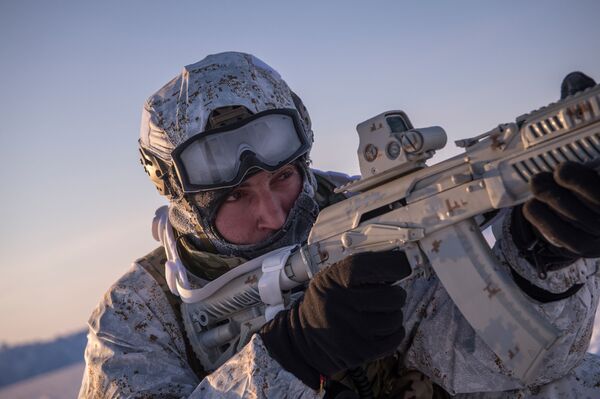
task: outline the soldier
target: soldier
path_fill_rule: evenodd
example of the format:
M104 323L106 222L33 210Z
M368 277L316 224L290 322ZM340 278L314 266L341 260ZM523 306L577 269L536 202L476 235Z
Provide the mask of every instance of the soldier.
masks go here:
M79 397L197 397L201 398L288 397L444 397L454 393L472 397L543 396L557 392L574 397L591 396L600 377L598 359L585 355L592 329L599 288L594 258L598 256L600 179L595 172L578 164L565 164L554 174L540 174L533 180L534 199L500 217L502 232L494 249L519 286L545 317L562 331L560 341L545 358L541 372L532 386L522 387L467 323L433 273L420 274L396 286L388 284L408 275L410 267L403 252L368 253L348 258L318 273L307 286L303 297L263 326L242 350L216 369L201 363L186 333L176 286L169 282L171 270L162 247L135 262L130 270L111 287L90 318L85 374ZM169 199L168 216L183 269L174 271L183 274L191 286L199 288L248 260L284 246L304 242L320 209L345 198L332 189L349 179L341 174L320 172L309 168L309 152L313 141L310 118L300 98L292 92L276 71L252 55L231 52L213 55L187 68L147 100L143 112L140 145L143 165L159 191ZM564 96L595 83L581 73L565 81Z

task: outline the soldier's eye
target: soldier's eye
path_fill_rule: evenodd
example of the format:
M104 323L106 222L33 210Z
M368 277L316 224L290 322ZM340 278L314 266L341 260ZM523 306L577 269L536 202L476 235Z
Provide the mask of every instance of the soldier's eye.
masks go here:
M234 202L242 198L242 194L241 192L236 190L237 191L234 191L227 196L224 202Z
M282 181L287 179L294 175L296 172L294 167L289 166L284 169L275 176L276 179Z

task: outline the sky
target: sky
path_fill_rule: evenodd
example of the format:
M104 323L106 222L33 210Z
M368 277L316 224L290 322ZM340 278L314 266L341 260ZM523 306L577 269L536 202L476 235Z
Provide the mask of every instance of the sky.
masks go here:
M293 2L271 1L58 1L0 0L0 157L2 161L0 193L0 342L14 343L44 339L83 328L90 313L110 285L130 267L130 263L158 245L151 237L150 227L155 208L165 204L139 165L137 147L141 109L145 99L180 72L183 67L216 52L235 50L254 54L274 67L302 98L311 114L316 138L311 157L316 168L358 174L356 124L386 110L405 110L415 126L444 126L451 143L436 155L437 161L458 153L452 141L486 132L500 123L513 121L516 117L558 99L561 79L570 71L581 70L600 80L599 23L600 1L311 1Z

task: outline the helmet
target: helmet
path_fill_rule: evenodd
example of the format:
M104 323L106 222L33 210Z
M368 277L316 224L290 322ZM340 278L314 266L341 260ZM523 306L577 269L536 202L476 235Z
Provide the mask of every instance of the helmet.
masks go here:
M294 94L276 71L253 55L235 52L227 52L209 56L194 64L184 67L183 72L164 86L147 100L143 109L139 145L142 165L161 194L169 197L169 220L176 230L190 239L198 248L223 254L252 258L282 246L302 242L306 239L318 212L318 207L314 199L315 180L308 166L308 156L313 140L310 118L300 98ZM281 229L261 243L245 245L231 244L221 237L214 224L219 205L228 193L250 173L257 170L273 170L295 161L303 175L303 188Z

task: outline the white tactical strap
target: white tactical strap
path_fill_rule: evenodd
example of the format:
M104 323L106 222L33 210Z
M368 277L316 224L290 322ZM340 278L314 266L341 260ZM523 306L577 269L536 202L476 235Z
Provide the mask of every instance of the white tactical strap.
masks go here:
M281 250L275 251L263 259L262 264L262 275L258 283L258 288L261 300L267 305L265 311L265 317L267 321L272 320L277 313L285 308L281 282L286 279L284 268L288 259L292 252L296 249L297 245L293 245L281 248Z
M179 296L178 285L178 281L185 288L190 288L189 282L187 278L186 270L177 254L176 242L173 231L168 220L168 207L164 206L157 209L153 220L152 231L154 239L161 242L164 246L167 257L165 264L165 277L170 291L175 295Z

